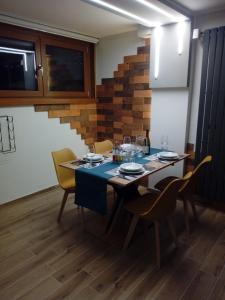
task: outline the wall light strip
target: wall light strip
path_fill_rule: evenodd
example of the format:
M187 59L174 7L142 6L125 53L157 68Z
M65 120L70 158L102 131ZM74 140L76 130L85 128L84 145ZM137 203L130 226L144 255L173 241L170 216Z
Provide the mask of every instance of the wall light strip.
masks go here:
M159 73L160 57L161 37L162 39L162 28L161 26L157 26L154 30L155 40L155 54L154 71L154 78L157 79L158 79Z
M180 56L183 53L184 41L185 32L186 26L185 22L179 22L178 24L177 22L177 26L178 42L178 46L177 51Z
M158 25L158 23L154 22L150 22L146 19L138 16L114 5L108 3L101 0L88 0L86 1L94 3L100 6L102 6L110 10L115 11L122 15L126 16L137 21L143 25L150 27L154 27Z

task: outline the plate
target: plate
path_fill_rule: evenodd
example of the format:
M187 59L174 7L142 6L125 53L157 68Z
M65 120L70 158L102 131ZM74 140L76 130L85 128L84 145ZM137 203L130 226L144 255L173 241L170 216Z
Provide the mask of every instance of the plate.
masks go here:
M139 175L144 173L145 171L145 170L143 167L141 170L135 171L130 172L132 171L126 171L122 169L119 169L119 172L123 174L128 174L133 175L131 174L135 175Z
M133 172L139 172L143 170L143 166L141 164L135 163L125 163L120 165L120 170L123 171L132 173Z
M179 158L179 155L177 153L173 152L160 152L158 155L159 158L171 160Z
M101 154L89 153L85 156L84 155L84 160L89 161L95 162L99 162L103 160L104 159L102 155Z

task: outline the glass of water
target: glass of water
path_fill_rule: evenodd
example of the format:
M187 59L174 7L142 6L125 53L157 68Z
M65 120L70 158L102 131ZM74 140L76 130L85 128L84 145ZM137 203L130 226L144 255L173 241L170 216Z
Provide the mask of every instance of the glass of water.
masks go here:
M168 148L168 136L166 135L162 135L161 138L161 150L164 150L162 151L166 150L167 152Z

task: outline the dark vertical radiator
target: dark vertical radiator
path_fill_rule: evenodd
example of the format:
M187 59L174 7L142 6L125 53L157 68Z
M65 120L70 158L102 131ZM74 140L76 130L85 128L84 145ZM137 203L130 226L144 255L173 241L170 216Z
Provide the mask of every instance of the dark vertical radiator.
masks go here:
M203 56L201 84L198 121L196 145L196 163L200 162L207 154L212 154L213 158L213 161L211 165L201 176L199 193L203 196L206 201L214 202L223 202L225 205L225 27L221 27L219 28L211 29L204 32L203 41Z

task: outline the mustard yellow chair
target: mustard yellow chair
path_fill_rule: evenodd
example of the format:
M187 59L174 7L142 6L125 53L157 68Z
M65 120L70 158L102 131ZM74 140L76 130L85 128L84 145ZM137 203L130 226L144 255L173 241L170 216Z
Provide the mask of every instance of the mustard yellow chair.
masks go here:
M57 220L57 222L60 222L61 218L69 193L75 193L75 175L73 170L70 170L63 167L59 166L59 164L64 162L74 160L77 158L75 154L68 148L66 148L61 150L52 152L52 156L58 181L59 184L61 188L65 190L61 205Z
M160 245L160 238L159 234L160 226L160 222L165 219L168 221L169 228L175 243L177 246L177 241L175 229L172 220L171 216L175 210L176 206L176 199L179 191L182 186L191 178L192 172L188 172L183 179L175 179L168 184L162 192L158 193L152 193L146 194L142 196L137 197L128 202L124 205L125 209L133 215L129 230L126 237L124 244L123 249L126 249L132 237L137 224L140 218L141 219L150 221L154 223L155 231L156 251L157 264L159 268L161 264Z
M190 225L189 220L188 203L189 203L192 209L193 216L194 216L197 221L199 219L198 218L194 201L192 196L196 191L196 189L198 182L199 177L201 173L204 169L212 160L212 156L208 155L196 166L192 173L192 175L189 181L185 183L179 191L178 198L182 200L184 208L185 224L188 235L190 232ZM169 176L158 182L155 186L155 188L161 191L163 190L168 183L177 178L173 176Z
M102 154L112 151L113 147L113 143L109 140L105 140L100 142L95 142L94 144L95 152L99 154Z

